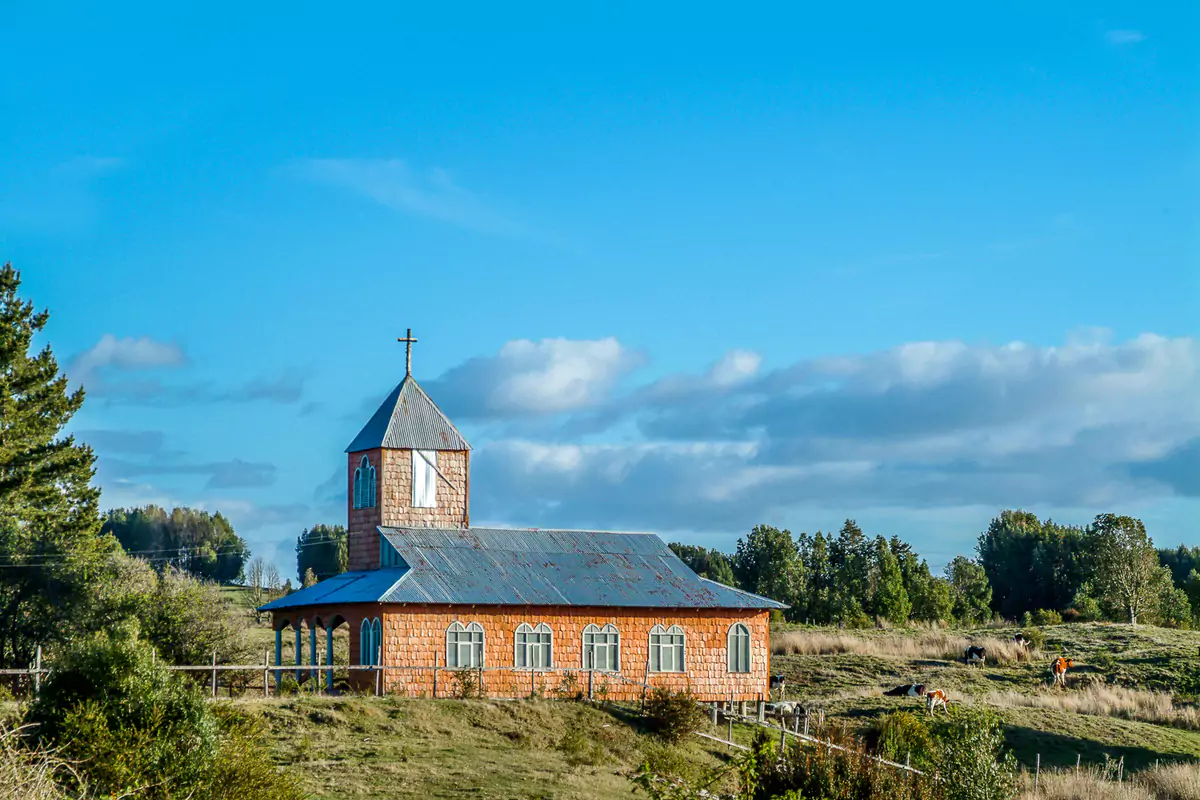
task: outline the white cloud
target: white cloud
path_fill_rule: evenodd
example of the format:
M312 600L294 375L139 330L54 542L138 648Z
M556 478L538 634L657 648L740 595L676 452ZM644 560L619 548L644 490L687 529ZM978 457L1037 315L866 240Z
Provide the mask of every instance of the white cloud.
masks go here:
M516 340L506 343L496 355L471 359L446 373L430 385L430 391L454 418L501 418L543 414L554 414L591 408L606 401L618 380L641 363L641 358L611 337L599 340L544 339L540 341Z
M1109 42L1116 45L1120 45L1140 43L1146 39L1145 34L1139 30L1129 29L1116 29L1107 31L1106 37Z
M439 168L417 171L402 159L368 159L324 158L300 160L292 165L291 172L303 179L352 191L396 211L429 218L485 233L520 237L530 234L526 228L489 207L476 195L458 185L448 171Z
M100 369L109 367L129 371L181 366L187 363L187 356L177 344L157 341L147 336L118 338L112 334L104 334L96 344L74 357L68 370L76 382L85 381Z
M603 370L566 369L564 375L593 377L577 390L551 366L557 357L526 345L465 372L487 380L445 382L445 392L466 391L478 413L559 413L598 437L636 429L640 439L599 444L562 444L561 429L552 441L525 437L483 443L475 459L477 514L535 524L696 531L738 530L796 508L935 508L1031 506L1107 509L1115 505L1199 492L1188 474L1200 449L1200 342L1145 334L1117 343L1105 331L1083 331L1056 347L1015 342L992 347L952 341L913 343L874 353L810 359L762 374L756 354L730 353L702 374L672 376L617 396L613 376L625 374L617 342L604 349ZM559 340L549 350L555 353L589 353L590 348ZM514 353L539 352L536 369ZM463 404L439 391L434 399Z

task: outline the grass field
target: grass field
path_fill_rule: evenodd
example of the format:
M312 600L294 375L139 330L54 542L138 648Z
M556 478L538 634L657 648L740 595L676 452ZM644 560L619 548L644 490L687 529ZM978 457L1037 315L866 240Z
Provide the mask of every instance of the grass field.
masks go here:
M875 717L898 709L923 710L918 700L883 697L881 691L901 683L921 683L949 691L952 706L992 707L1005 720L1007 741L1021 763L1032 766L1039 752L1044 766L1074 766L1077 754L1086 765L1124 756L1127 768L1135 770L1160 761L1200 758L1200 740L1195 703L1176 702L1171 695L1196 689L1200 633L1109 624L1070 624L1043 628L1047 643L1026 662L1006 653L981 668L962 664L960 647L965 643L1008 642L1018 628L946 632L922 630L884 631L776 630L771 671L785 675L789 698L826 711L827 718L865 729ZM1079 665L1069 673L1067 692L1050 686L1049 662L1059 654L1074 658Z
M241 705L260 712L268 726L272 750L279 763L300 777L306 790L317 800L339 798L624 798L632 794L628 776L646 759L654 766L671 772L696 774L724 763L724 748L699 739L671 748L638 729L637 721L615 709L603 709L580 703L539 701L499 701L407 700L395 698L305 698L286 701L248 701Z

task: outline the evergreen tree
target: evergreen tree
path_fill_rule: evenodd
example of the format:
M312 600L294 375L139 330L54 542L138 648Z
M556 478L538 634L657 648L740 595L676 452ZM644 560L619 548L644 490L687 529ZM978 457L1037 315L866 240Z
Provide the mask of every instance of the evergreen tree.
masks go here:
M347 532L343 526L318 524L300 534L296 541L297 575L302 579L310 568L319 580L324 580L347 571L348 567L348 545Z
M221 514L183 507L172 509L170 513L157 506L150 505L143 508L110 510L105 516L103 531L112 534L129 553L143 557L159 569L176 568L199 578L225 583L243 580L245 565L249 557L249 549L244 540L236 534L229 520Z
M49 346L34 354L31 340L46 327L48 312L35 312L32 303L19 299L20 274L7 264L0 268L0 566L0 667L23 667L32 660L36 647L61 641L71 634L70 622L86 612L93 589L105 580L110 555L117 549L112 538L99 536L98 491L90 485L95 463L92 449L61 432L83 403L83 389L71 393Z
M870 600L871 544L854 520L847 519L830 549L834 572L834 583L832 595L833 617L846 622L852 617L862 616Z
M992 598L992 589L989 584L987 575L983 567L975 562L962 556L956 556L946 568L946 575L952 590L954 601L953 608L955 616L961 621L971 624L978 624L986 621L990 615L990 606Z
M874 552L874 568L872 572L872 593L870 607L872 613L895 624L903 624L908 621L912 610L912 605L904 584L899 562L883 537L879 536L875 539Z
M672 542L668 546L683 562L699 576L730 586L737 585L728 556L716 549L708 549L698 546Z
M807 580L806 587L804 618L809 619L818 624L827 624L833 621L833 588L835 581L834 569L830 554L829 538L819 531L810 539L805 535L801 540L801 554Z
M796 614L795 609L803 604L798 592L804 583L802 573L803 568L796 545L789 531L758 524L745 539L739 539L732 565L734 574L741 588L793 606L787 613L793 619Z

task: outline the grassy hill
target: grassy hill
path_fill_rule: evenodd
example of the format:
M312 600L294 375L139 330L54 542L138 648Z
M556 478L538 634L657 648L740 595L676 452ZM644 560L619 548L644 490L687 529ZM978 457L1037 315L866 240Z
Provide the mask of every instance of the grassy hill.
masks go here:
M924 710L917 700L883 697L881 691L901 683L921 683L949 691L952 705L993 708L1005 721L1007 739L1021 763L1032 765L1040 752L1043 765L1073 766L1078 753L1084 763L1125 756L1127 769L1137 769L1160 760L1182 760L1200 757L1200 714L1193 703L1181 703L1172 694L1196 692L1199 665L1200 632L1103 624L1069 624L1043 628L1046 643L1027 660L1018 660L1009 640L1018 628L957 631L886 631L776 630L771 671L786 675L789 698L824 710L829 720L842 720L863 730L881 715L898 709ZM1068 691L1050 687L1049 663L1060 654L1076 659L1078 666L1069 673ZM992 655L983 668L964 665L960 656L966 643L982 643Z
M259 711L267 725L272 750L279 763L301 777L305 789L317 800L339 798L627 798L632 793L628 775L644 761L677 774L697 774L724 762L724 749L699 739L671 748L643 731L625 714L574 702L414 700L394 698L302 698L285 701L245 701L245 706Z

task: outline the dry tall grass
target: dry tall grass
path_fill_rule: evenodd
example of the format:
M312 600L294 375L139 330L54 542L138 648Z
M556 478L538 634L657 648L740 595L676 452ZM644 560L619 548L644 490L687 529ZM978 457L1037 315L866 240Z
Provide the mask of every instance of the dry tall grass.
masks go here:
M843 632L835 633L815 631L791 631L774 638L773 654L827 655L847 653L863 655L912 659L947 659L961 662L966 648L973 645L984 647L989 662L1002 664L1015 663L1019 658L1023 658L1021 649L1012 640L993 637L972 638L935 631L922 632L916 635L858 635Z
M69 800L73 797L83 798L83 793L69 794L62 789L60 781L79 785L78 777L67 763L42 750L31 750L23 746L20 740L20 729L11 729L0 721L0 800Z
M990 693L982 699L985 703L1005 707L1027 707L1051 709L1100 716L1116 717L1191 730L1200 730L1200 712L1194 707L1176 705L1169 693L1138 690L1108 685L1094 684L1072 692L1049 690L1032 694L1023 694L1010 691Z
M1016 800L1200 800L1200 764L1189 763L1159 766L1133 775L1126 775L1124 782L1118 783L1110 777L1107 781L1101 769L1084 769L1077 775L1074 770L1045 771L1041 774L1037 792L1032 789L1033 777L1027 774L1024 789Z

